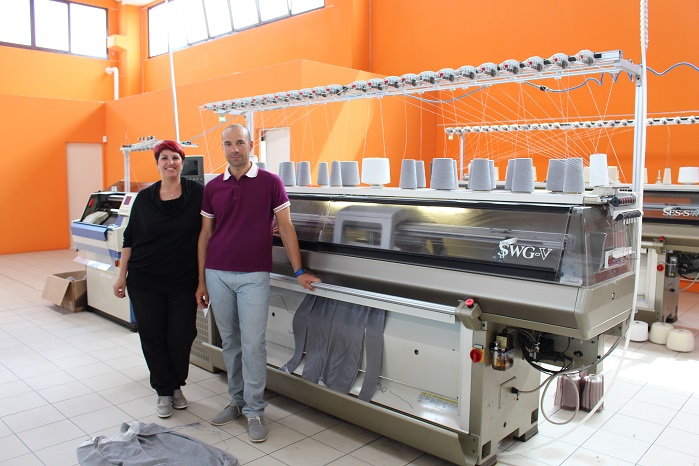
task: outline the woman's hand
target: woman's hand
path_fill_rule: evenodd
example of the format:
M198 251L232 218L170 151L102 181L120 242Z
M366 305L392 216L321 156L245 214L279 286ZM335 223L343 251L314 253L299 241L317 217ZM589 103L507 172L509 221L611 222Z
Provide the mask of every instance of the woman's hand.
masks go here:
M205 283L200 283L196 291L196 296L197 304L203 309L209 308L209 301L208 290Z
M113 287L114 295L118 298L124 298L126 295L126 286L125 279L120 276L119 276L116 281Z

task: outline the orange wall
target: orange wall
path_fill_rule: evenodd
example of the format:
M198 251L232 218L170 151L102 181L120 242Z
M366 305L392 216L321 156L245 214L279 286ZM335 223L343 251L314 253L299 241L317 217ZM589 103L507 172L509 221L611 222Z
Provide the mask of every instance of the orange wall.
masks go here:
M531 3L514 0L498 2L496 12L491 1L442 0L437 8L427 8L424 2L416 0L383 0L371 3L371 55L372 71L381 75L400 74L491 62L499 63L507 59L524 60L533 54L547 58L558 51L573 54L582 49L598 51L621 49L635 64L640 61L639 28L639 2L635 0L572 2L558 2L547 8L532 8ZM650 3L649 34L648 65L657 71L663 71L674 63L686 61L699 66L699 43L696 39L693 25L699 13L699 3L689 0L680 0L661 4ZM624 75L610 92L610 78L606 75L604 88L594 85L572 92L565 112L546 110L549 116L576 119L580 116L595 116L622 113L628 118L634 107L634 87ZM695 142L699 137L699 125L648 129L646 159L651 184L660 169L670 165L677 174L677 167L696 164ZM650 114L664 112L670 114L699 108L699 93L695 92L699 78L699 73L687 67L679 67L661 78L648 73L648 109ZM618 160L630 183L632 166L632 139L629 133L609 137L605 131L596 144L597 135L591 135L589 143L569 148L562 156L588 156L595 150L607 152L610 162ZM499 116L492 108L499 104L491 97L484 112L487 118L459 118L449 122L448 116L454 105L432 110L440 116L447 115L445 123L460 125L489 124ZM497 159L503 177L506 160L518 149L520 155L527 146L493 143L489 157ZM434 153L458 156L458 140L448 141L439 128ZM515 88L510 93L520 114L507 113L507 118L516 119L524 116L516 103L524 91ZM548 156L532 154L539 169L539 178L543 179ZM491 137L482 135L467 137L467 144L485 146ZM545 117L535 104L527 107L528 118ZM494 89L489 92L503 102L513 102ZM543 95L538 101L545 105L549 98ZM570 78L570 85L583 81ZM590 98L590 93L596 94L594 103ZM551 98L559 101L560 95Z
M112 77L104 72L107 67L117 65L106 60L4 46L0 46L0 62L11 66L2 65L4 69L0 74L0 94L66 99L103 101L113 97Z
M303 109L258 113L254 116L256 130L281 126L290 126L292 134L292 161L308 160L314 162L314 175L317 161L348 160L396 154L402 157L406 152L416 159L423 155L419 149L419 112L412 108L407 110L403 102L373 99L325 105L309 113ZM251 95L316 86L333 82L348 83L358 79L368 79L375 75L341 67L306 61L295 61L208 80L204 83L177 86L180 139L198 144L197 148L187 149L188 154L204 154L206 171L220 172L225 163L220 143L220 134L226 125L242 119L230 119L222 124L212 112L198 110L200 106L208 102L231 99L248 95L230 90L245 88ZM105 166L107 186L123 178L123 155L121 145L137 143L139 137L152 135L159 139L175 139L172 97L168 89L106 103L106 122L108 141L106 145ZM158 176L151 152L131 152L132 181L147 182L156 180ZM422 142L429 146L434 144L431 130ZM380 117L397 123L382 129ZM400 166L394 163L394 178L397 185ZM410 137L406 144L405 134Z
M0 234L0 254L68 248L69 244L67 229L68 217L66 142L100 143L104 132L104 112L102 103L82 101L0 95L0 138L3 142L2 155L3 168L0 172L0 204L5 219Z

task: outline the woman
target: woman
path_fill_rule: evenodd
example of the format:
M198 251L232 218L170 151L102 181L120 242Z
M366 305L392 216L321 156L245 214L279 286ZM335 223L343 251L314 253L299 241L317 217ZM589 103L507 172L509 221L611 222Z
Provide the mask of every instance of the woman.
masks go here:
M128 225L125 229L120 274L113 288L115 296L123 299L128 289L141 341L142 348L150 373L150 382L158 396L156 412L160 418L171 417L173 408L182 410L188 406L181 389L188 376L190 348L196 336L196 315L197 305L195 295L198 283L197 243L201 225L201 202L204 187L200 183L180 177L185 157L184 151L177 142L165 140L154 147L154 153L161 180L141 191L135 199Z

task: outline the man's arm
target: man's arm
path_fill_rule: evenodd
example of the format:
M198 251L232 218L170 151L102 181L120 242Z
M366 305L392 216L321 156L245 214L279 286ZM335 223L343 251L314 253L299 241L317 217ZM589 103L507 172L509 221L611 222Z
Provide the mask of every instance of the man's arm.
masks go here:
M203 308L207 308L209 305L209 299L205 276L205 268L206 258L209 241L214 229L215 223L215 219L204 216L202 216L202 225L198 241L198 267L199 271L198 278L198 285L196 293L197 304Z
M299 270L302 266L300 251L297 235L291 220L290 209L287 207L276 213L277 227L287 255L294 271ZM297 277L298 283L305 288L314 291L315 289L311 284L315 282L321 282L321 280L311 273L307 272Z

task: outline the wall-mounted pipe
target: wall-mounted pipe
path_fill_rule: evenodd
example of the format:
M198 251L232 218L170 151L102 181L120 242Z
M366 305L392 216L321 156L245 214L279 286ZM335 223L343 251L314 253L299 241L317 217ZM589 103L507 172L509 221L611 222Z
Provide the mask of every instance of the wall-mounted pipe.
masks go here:
M119 69L116 67L109 67L105 70L107 74L113 74L114 76L114 100L119 100Z

